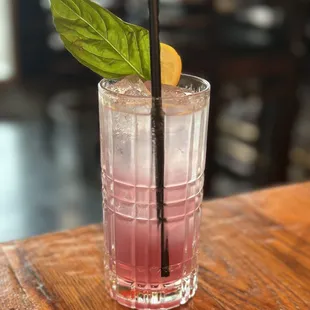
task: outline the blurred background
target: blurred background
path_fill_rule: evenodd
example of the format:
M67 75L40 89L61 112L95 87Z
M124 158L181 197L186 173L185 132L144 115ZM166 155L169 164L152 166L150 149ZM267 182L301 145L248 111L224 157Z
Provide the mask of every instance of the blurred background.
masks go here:
M211 82L213 87L208 146L208 153L205 195L208 199L244 192L274 185L301 181L310 179L310 0L162 0L161 19L161 40L175 46L181 55L184 63L184 72L203 76ZM101 221L101 195L98 130L97 93L96 86L99 78L72 58L65 50L53 26L48 0L0 0L0 212L0 242ZM142 0L102 0L96 1L126 20L147 27L147 2Z

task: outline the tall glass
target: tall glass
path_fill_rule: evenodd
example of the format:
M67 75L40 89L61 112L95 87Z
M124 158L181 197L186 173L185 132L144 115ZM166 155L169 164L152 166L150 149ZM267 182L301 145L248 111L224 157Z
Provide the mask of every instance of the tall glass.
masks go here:
M203 193L210 91L210 83L200 78L187 75L182 75L179 85L195 92L184 95L176 92L163 99L163 107L165 115L165 187L164 191L165 207L165 234L169 252L169 266L170 276L161 278L161 230L158 223L156 204L155 169L152 147L151 106L151 97L121 95L107 88L116 81L102 80L99 85L100 130L105 244L105 280L111 296L120 303L131 308L146 309L169 309L185 303L194 295L197 288L197 277L198 267L197 262L199 231Z

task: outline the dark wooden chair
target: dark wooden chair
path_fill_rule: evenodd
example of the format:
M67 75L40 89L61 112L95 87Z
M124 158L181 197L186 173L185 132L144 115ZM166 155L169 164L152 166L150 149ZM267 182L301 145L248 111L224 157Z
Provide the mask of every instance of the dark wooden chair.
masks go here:
M217 33L214 44L215 53L214 66L211 74L213 83L215 87L211 112L209 143L210 156L207 172L208 176L206 190L216 195L216 191L211 184L213 179L220 171L222 176L226 174L232 182L248 183L248 188L256 188L287 181L286 173L291 134L298 110L297 89L299 79L298 72L299 59L291 50L292 44L296 39L293 35L294 24L292 16L293 12L288 13L288 7L282 4L283 20L282 24L268 31L253 27L247 27L246 23L234 18L234 14L222 16L217 15L215 19ZM221 93L226 84L232 84L240 90L244 103L249 95L241 84L254 79L259 86L254 92L261 103L261 108L256 109L258 113L254 121L240 118L232 118L236 131L225 132L225 124L219 124L218 118L222 120L225 115L223 108L224 101ZM246 40L242 41L239 36L243 35L250 38L251 30L253 35L266 37L266 44L247 44ZM256 139L249 141L240 136L240 128L246 129L253 125L257 132ZM242 153L246 154L249 152L253 152L252 161L244 162L242 167L248 165L247 173L242 173L245 169L233 169L240 166L243 159ZM225 147L218 146L218 138L223 135L231 142ZM219 163L217 159L221 152L226 154L229 160ZM229 123L229 114L226 119ZM236 42L232 39L236 37Z

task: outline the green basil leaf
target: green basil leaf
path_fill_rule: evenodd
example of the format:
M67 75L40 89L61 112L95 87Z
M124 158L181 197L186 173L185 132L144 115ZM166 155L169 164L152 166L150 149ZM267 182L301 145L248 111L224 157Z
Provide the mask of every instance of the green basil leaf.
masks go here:
M123 21L112 13L93 2L89 0L51 0L51 8L54 19L55 26L61 37L67 50L80 62L101 76L107 78L119 78L133 74L138 75L145 80L150 79L149 33L146 29Z

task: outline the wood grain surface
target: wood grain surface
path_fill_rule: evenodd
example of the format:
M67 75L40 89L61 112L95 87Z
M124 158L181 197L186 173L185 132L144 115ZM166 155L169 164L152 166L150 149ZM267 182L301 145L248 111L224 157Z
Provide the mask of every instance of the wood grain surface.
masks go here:
M259 310L270 309L287 310L285 309L310 310L310 182L292 186L276 188L204 203L201 233L201 245L199 289L194 299L180 309L198 310L215 309L225 309L240 310L255 309ZM22 241L0 244L0 310L52 310L56 309L79 310L126 309L111 300L104 289L102 254L103 237L101 227L95 225L79 229L41 236Z

